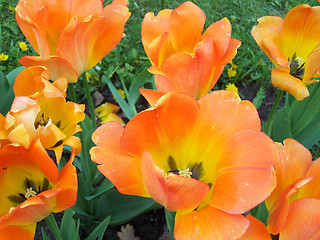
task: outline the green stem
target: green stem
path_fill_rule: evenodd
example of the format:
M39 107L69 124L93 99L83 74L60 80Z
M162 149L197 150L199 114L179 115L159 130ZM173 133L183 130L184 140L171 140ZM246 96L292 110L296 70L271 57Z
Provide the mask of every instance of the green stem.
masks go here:
M172 212L167 210L166 208L165 210L165 215L167 226L169 230L170 234L172 240L174 240L173 231L174 233L175 218L176 212Z
M62 238L59 228L55 219L52 213L50 213L47 218L45 218L46 223L50 230L54 236L56 240L62 240Z
M84 76L82 76L82 80L83 80L85 94L89 108L91 117L92 124L92 128L95 129L96 129L97 126L96 125L95 111L91 95L88 82L86 77Z
M165 7L165 0L161 0L161 9L164 9Z
M72 102L77 103L77 99L75 91L74 85L73 83L69 83L68 86L69 91L70 95L70 98Z
M271 133L271 124L273 120L275 112L276 112L278 105L283 95L284 91L280 90L270 112L267 122L266 127L266 133L269 137Z

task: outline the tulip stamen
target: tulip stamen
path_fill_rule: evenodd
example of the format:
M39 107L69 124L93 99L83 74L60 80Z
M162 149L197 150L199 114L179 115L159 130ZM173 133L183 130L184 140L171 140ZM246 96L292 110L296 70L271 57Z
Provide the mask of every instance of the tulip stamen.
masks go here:
M37 192L32 189L34 188L29 187L31 188L27 188L27 190L24 196L27 200L29 198L37 195Z
M49 122L47 118L46 119L44 113L42 113L39 119L38 118L37 116L38 121L37 119L34 124L34 125L36 129L41 126L46 126L48 123Z
M179 172L178 172L180 176L187 177L191 178L192 172L191 173L188 167L187 169L183 170L179 170Z

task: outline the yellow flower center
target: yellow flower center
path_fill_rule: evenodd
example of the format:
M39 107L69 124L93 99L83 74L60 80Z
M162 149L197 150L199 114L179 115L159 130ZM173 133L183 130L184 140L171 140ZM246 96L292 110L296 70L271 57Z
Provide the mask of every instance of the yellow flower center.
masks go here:
M291 75L302 80L304 74L305 68L305 64L304 60L300 57L296 57L295 53L294 55L291 59L290 64L290 75Z

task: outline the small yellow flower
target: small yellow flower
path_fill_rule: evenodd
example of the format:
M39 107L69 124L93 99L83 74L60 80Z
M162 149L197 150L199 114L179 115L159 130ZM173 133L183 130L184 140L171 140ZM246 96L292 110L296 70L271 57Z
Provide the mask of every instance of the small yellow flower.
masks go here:
M93 76L88 72L86 72L85 75L87 80L88 80Z
M0 56L0 60L2 61L6 61L8 58L10 56L3 53L1 53Z
M22 51L27 51L28 49L28 48L25 42L23 42L19 41L18 43L20 48L21 48Z
M11 11L15 11L15 8L10 5L9 6L9 10Z
M227 69L228 77L230 78L235 77L236 73L237 73L236 68L237 70L237 65L233 64L231 60L230 64L231 66Z
M117 90L123 99L125 99L126 96L124 91L121 89L117 89ZM113 95L113 99L116 101L115 97Z
M236 84L230 83L226 85L225 89L231 91L236 92L234 93L238 93L238 90L236 86L234 85Z

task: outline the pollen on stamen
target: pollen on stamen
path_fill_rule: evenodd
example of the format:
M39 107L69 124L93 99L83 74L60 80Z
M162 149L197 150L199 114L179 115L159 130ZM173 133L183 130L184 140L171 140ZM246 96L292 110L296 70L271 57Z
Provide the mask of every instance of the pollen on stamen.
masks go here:
M34 191L32 187L28 188L27 189L27 190L24 196L25 196L26 200L27 199L29 198L37 195L37 192Z
M305 61L300 57L296 57L295 60L298 64L299 66Z
M192 173L189 169L188 167L187 169L183 170L179 170L179 175L184 177L188 177L191 178Z

